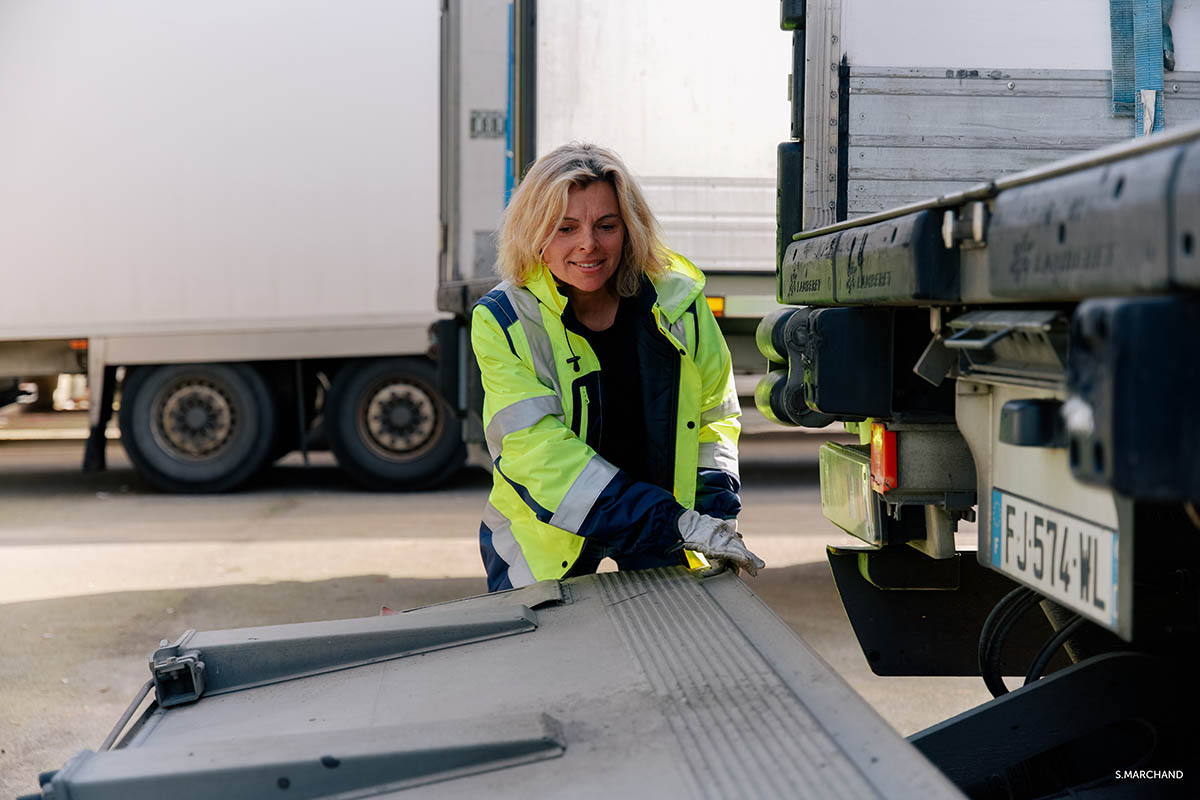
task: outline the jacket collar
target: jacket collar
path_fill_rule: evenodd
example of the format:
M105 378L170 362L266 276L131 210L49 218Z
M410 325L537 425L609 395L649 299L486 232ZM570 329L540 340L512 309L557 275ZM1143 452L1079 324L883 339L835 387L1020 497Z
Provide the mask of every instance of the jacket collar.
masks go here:
M701 293L705 284L705 275L687 259L671 251L668 255L667 270L652 282L658 308L668 323L674 323ZM552 274L543 263L524 286L543 304L554 310L556 315L561 316L567 304L567 299L558 289Z
M669 253L667 271L653 282L658 296L658 306L668 323L674 323L701 294L706 282L704 274L693 264L683 256L673 252Z

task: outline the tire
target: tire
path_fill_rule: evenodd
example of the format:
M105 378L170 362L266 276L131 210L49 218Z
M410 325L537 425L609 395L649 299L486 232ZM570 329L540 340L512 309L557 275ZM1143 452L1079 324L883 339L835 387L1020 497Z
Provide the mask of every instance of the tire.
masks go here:
M171 492L207 493L228 491L247 481L264 465L276 438L277 412L274 399L263 377L250 366L236 363L155 366L135 368L124 382L119 419L122 441L129 458L142 475L157 488Z
M420 489L430 487L448 478L461 468L465 457L460 422L440 395L435 367L427 360L415 358L391 358L346 363L334 378L324 406L324 424L330 447L342 468L364 487L375 490Z

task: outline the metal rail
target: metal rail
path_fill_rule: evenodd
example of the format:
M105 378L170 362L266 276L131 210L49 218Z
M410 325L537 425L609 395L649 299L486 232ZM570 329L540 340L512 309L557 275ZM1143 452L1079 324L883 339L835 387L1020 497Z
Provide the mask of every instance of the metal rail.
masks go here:
M116 740L154 685L154 680L150 679L144 684L112 730L101 745L98 751L106 751L111 749Z

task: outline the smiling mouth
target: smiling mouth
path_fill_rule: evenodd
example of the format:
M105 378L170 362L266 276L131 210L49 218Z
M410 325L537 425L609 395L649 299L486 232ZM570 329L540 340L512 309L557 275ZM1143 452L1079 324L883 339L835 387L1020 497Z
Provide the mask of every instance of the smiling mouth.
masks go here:
M605 263L606 259L602 259L596 261L582 262L576 261L570 262L575 266L581 269L588 270L598 269L600 267Z

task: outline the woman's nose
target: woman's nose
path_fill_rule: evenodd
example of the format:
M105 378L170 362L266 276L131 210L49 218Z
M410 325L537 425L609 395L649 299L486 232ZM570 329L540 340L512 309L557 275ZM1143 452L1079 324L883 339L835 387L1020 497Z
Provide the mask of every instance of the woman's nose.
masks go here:
M579 247L580 250L586 252L594 248L595 241L595 237L593 232L589 230L584 230L581 235Z

